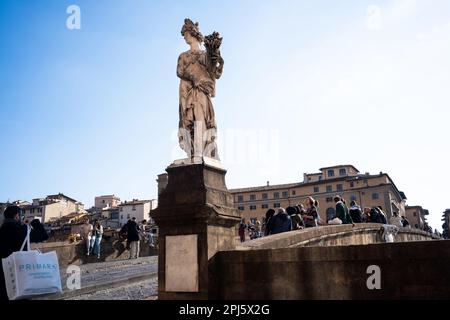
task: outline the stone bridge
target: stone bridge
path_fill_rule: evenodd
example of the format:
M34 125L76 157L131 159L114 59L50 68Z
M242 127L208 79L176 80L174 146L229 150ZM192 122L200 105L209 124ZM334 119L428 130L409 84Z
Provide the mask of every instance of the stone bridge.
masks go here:
M395 243L385 243L382 237L384 226L377 224L359 224L321 227L285 233L250 241L240 245L236 250L218 252L209 262L209 298L221 300L302 300L329 299L417 299L450 298L450 276L447 271L450 260L450 242L441 240L434 235L418 230L401 228L395 238ZM372 272L376 272L379 281L375 288L370 288Z
M382 237L385 226L378 224L356 224L355 226L349 225L327 226L312 228L284 233L249 241L239 245L237 249L242 250L274 249L283 248L291 248L309 246L334 246L365 245L385 242ZM416 229L400 228L398 233L395 237L395 242L423 241L432 240L439 240L440 238L435 235Z

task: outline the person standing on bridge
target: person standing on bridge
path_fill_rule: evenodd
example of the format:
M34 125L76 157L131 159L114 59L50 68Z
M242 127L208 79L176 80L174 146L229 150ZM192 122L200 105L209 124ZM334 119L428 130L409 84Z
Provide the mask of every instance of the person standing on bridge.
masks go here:
M100 259L101 241L102 241L103 233L103 227L99 221L95 221L93 229L93 233L91 241L92 247L92 253L96 255L98 259Z
M349 213L348 208L344 203L342 200L343 199L339 196L335 196L334 199L334 200L336 204L336 217L340 219L342 222L342 224L353 224L354 226L354 223Z
M277 234L287 232L292 230L292 221L290 216L289 216L284 208L279 208L277 214L272 218L273 220L271 234Z
M357 201L351 201L350 206L351 206L349 212L350 215L354 223L362 223L363 214L361 208L356 202Z
M93 225L89 223L89 218L86 218L85 222L81 227L81 235L86 244L86 255L88 256L90 255L91 237L92 239Z
M140 245L140 232L139 227L136 222L136 218L134 216L132 219L128 221L127 226L127 241L130 245L130 254L129 259L136 259L139 257Z
M306 228L310 228L319 226L318 225L318 217L319 219L318 210L319 202L313 198L312 197L308 197L305 202L306 209L306 213L302 217L304 221L305 225Z

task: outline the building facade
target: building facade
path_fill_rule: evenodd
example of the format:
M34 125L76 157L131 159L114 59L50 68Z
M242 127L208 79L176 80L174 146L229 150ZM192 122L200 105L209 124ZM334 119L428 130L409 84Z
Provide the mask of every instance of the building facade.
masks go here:
M151 221L150 212L156 208L156 200L139 200L135 199L135 200L127 202L127 200L119 205L119 227L121 227L127 223L129 219L136 218L137 222L140 222L144 220Z
M101 209L108 208L115 208L119 206L120 204L120 198L114 195L105 195L103 196L95 197L95 208Z
M405 216L408 221L409 221L412 228L420 229L424 229L424 228L427 224L427 219L425 218L429 215L429 211L425 209L420 206L406 206L405 211Z
M86 212L83 204L61 193L56 195L50 195L45 198L41 199L34 199L32 205L27 205L22 207L24 218L29 220L38 219L43 223L50 223L58 220L68 215L76 213L82 213Z
M406 195L398 189L388 174L380 172L379 174L372 175L368 173L362 174L352 165L337 166L322 168L319 173L304 174L303 181L295 183L271 186L269 183L265 186L229 190L234 196L235 207L240 211L242 218L249 220L258 220L262 221L268 209L284 208L303 203L309 195L319 201L319 214L322 221L326 222L335 215L335 204L332 198L336 195L341 195L349 204L353 199L362 207L368 207L381 206L390 219L394 212L405 215Z

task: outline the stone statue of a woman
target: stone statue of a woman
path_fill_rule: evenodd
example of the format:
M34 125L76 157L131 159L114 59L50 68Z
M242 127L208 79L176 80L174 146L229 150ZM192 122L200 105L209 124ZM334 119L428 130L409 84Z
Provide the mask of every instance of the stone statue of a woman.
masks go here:
M221 77L224 62L220 54L221 39L218 33L214 33L204 39L199 29L198 23L194 23L186 18L181 33L189 47L191 49L181 54L178 60L177 75L180 79L179 106L179 137L180 147L187 153L189 158L200 157L207 157L218 159L217 144L216 145L217 130L213 106L211 98L215 96L215 81ZM202 42L205 44L206 50L201 49Z

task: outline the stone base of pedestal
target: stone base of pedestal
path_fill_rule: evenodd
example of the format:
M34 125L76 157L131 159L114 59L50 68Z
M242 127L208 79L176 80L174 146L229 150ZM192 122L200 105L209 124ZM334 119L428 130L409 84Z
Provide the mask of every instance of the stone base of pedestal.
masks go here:
M206 161L186 162L178 161L166 169L168 176L168 183L165 189L159 195L158 207L152 214L159 228L159 268L158 272L159 280L158 298L163 300L190 299L209 299L208 288L209 277L208 262L218 251L235 249L235 226L239 223L240 218L233 204L233 198L226 188L225 179L226 171L218 164Z

